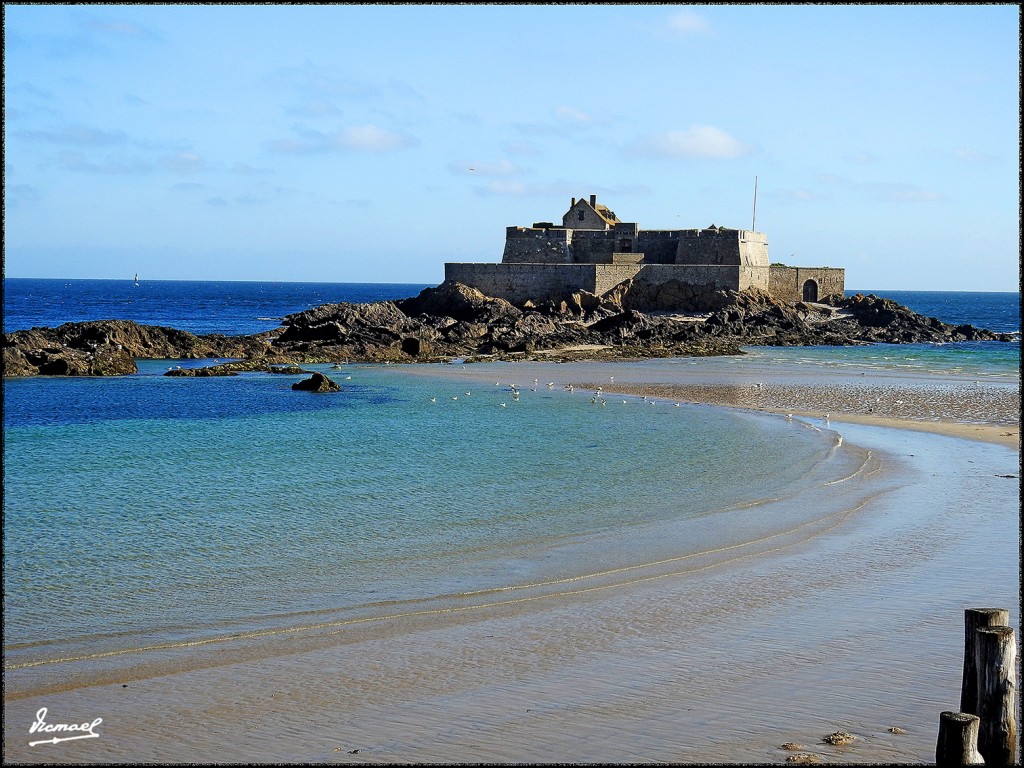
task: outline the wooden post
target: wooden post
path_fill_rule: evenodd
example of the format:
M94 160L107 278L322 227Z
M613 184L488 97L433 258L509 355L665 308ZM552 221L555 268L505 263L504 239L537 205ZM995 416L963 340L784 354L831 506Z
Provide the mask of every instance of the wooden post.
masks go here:
M962 688L960 704L960 712L979 715L977 693L977 669L975 665L975 648L976 638L975 633L978 628L996 626L1009 626L1009 613L1007 609L993 608L970 608L965 610L965 639Z
M961 712L944 711L940 715L940 721L936 753L936 764L941 768L945 766L980 765L985 763L977 748L980 720L978 716Z
M1005 626L980 628L976 630L975 663L978 672L977 685L980 723L978 741L978 749L988 766L1014 765L1016 758L1016 642L1013 628Z

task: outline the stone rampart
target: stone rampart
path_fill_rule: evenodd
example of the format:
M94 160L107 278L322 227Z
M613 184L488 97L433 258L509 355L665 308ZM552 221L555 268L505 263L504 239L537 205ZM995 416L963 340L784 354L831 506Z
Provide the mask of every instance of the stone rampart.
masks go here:
M502 262L507 263L525 263L562 264L573 263L569 245L572 238L572 232L563 228L541 229L517 227L507 227L506 238Z
M805 301L816 301L833 294L843 294L845 283L845 270L841 268L821 267L792 267L773 263L770 268L768 291L779 300L790 302Z
M554 264L445 263L445 280L462 283L477 289L489 296L503 298L515 304L520 304L528 300L541 301L548 299L559 299L579 290L597 293L597 270L612 270L612 274L625 274L615 284L635 274L639 267L630 265Z

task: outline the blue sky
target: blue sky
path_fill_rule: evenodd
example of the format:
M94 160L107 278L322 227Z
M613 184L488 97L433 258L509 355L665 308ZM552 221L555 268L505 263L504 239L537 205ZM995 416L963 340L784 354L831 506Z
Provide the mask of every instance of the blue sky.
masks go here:
M770 258L793 265L845 267L849 289L996 290L1019 289L1019 12L1016 6L669 6L661 5L461 6L5 5L5 275L13 277L193 279L439 283L445 261L500 262L505 227L560 219L572 198L595 194L621 218L647 229L751 225L754 178L758 178L756 227L768 234Z

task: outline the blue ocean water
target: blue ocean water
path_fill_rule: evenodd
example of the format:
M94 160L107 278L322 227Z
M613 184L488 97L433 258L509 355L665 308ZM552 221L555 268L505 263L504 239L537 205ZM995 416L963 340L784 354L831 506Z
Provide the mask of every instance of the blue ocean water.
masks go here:
M138 375L107 379L38 377L4 382L4 643L7 654L85 653L144 642L138 638L195 638L229 625L256 630L310 613L498 588L550 577L571 577L621 548L620 558L665 556L699 543L650 535L657 526L744 509L743 530L757 528L760 501L799 492L825 471L842 474L855 459L837 452L831 435L753 414L692 406L645 408L635 401L607 408L544 386L514 401L506 384L472 385L434 376L410 376L403 366L355 365L329 374L345 386L338 396L312 396L290 391L295 377L258 374L196 380L164 377L167 361L141 361ZM209 283L4 280L4 330L114 317L202 332L249 333L276 327L281 316L326 302L377 300L415 295L424 285ZM940 371L961 365L998 372L1019 368L1019 344L989 344L750 351L761 364L923 365ZM923 294L890 296L926 314L1006 331L1019 329L1018 294ZM589 552L583 560L552 555L560 550ZM615 533L614 548L601 538Z
M7 332L35 327L54 327L66 322L108 319L125 319L148 325L168 326L198 334L215 333L238 335L257 333L279 327L283 316L324 304L342 302L365 303L411 297L427 286L418 284L301 283L234 281L140 281L137 287L132 280L5 279L3 305L3 330Z

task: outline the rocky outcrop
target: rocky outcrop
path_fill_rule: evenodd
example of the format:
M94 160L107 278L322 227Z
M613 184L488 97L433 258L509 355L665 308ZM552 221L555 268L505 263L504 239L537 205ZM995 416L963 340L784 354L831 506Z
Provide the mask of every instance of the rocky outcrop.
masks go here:
M292 390L322 393L338 392L342 390L341 386L323 374L319 373L313 373L311 378L292 384Z
M136 358L194 359L208 357L249 357L263 353L268 349L270 334L233 337L216 334L200 336L169 327L140 325L130 321L118 320L67 323L55 328L34 328L3 335L4 376L49 375L119 375L137 372Z
M134 358L234 357L243 360L206 367L167 371L170 376L208 376L250 371L301 373L296 364L348 360L368 362L437 362L454 358L524 360L598 359L740 354L742 346L841 345L874 343L939 342L989 340L1010 341L1014 337L964 325L954 326L916 313L888 299L871 296L835 297L822 304L787 304L758 289L737 292L671 282L655 285L629 280L600 297L580 290L560 300L517 306L456 283L443 283L407 300L366 304L329 304L286 316L279 330L247 337L199 336L169 328L114 321L66 324L54 329L37 328L3 335L4 375L117 375L136 372Z

